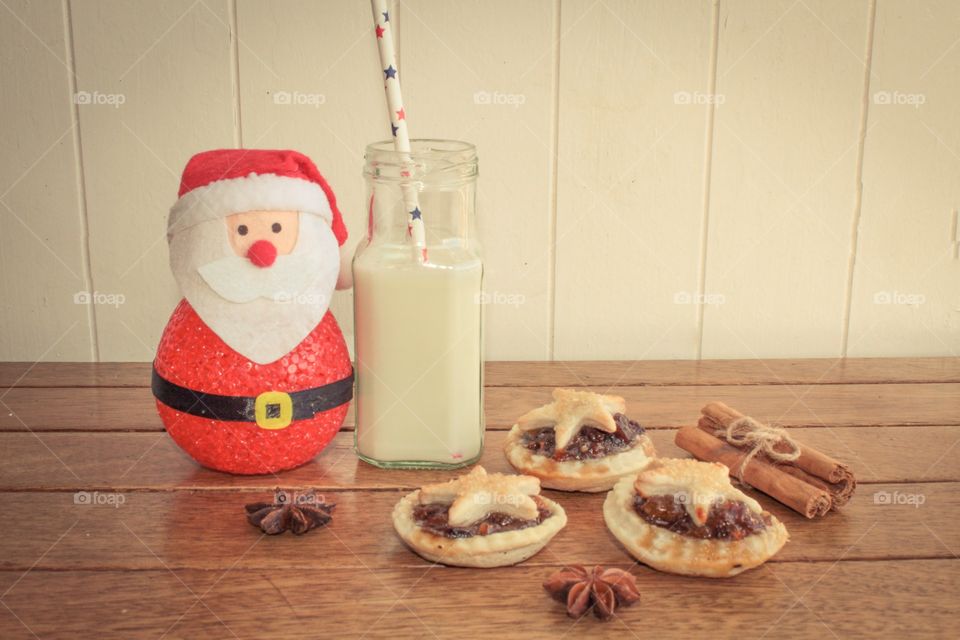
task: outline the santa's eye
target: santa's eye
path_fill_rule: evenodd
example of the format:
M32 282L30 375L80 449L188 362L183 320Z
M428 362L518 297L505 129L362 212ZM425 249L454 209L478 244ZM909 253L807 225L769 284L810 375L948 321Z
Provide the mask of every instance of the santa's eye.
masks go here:
M274 234L275 233L279 233L282 229L282 227L280 223L273 223L271 228Z
M246 235L248 232L248 227L245 225L239 225L237 229L237 233L242 236Z

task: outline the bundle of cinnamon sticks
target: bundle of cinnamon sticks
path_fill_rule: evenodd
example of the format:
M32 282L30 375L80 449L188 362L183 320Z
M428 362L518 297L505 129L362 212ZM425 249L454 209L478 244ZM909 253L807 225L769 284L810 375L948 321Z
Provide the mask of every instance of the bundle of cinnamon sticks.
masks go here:
M808 518L818 517L847 503L855 490L856 480L848 466L814 449L791 440L794 452L798 449L800 454L793 461L775 461L763 453L751 455L751 448L731 445L725 438L728 427L734 422L745 419L744 415L721 402L711 402L703 408L697 426L683 427L677 434L675 443L701 460L724 463L740 481L767 494ZM788 445L775 444L774 451L787 451Z

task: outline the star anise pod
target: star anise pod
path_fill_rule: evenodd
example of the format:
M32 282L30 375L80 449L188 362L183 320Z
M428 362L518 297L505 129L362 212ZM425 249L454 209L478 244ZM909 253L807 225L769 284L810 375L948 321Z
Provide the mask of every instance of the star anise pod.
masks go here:
M312 490L301 493L277 489L273 503L264 502L252 503L245 506L248 521L254 526L261 528L265 533L272 535L289 530L298 535L305 533L311 529L325 525L332 520L332 514L335 504L325 502L323 496Z
M602 620L609 620L618 606L628 606L639 600L640 596L634 576L621 569L596 566L591 570L587 570L581 564L563 568L563 569L551 575L543 584L544 589L555 599L566 604L568 616L577 618L584 615L592 606L595 615Z

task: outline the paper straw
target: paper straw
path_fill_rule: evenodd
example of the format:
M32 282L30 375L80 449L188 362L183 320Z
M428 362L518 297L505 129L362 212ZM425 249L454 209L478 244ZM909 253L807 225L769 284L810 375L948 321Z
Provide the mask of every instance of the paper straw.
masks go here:
M403 104L396 59L396 52L392 34L392 25L389 16L386 0L371 0L380 60L383 73L386 99L395 149L400 156L401 162L406 163L410 161L411 148L406 115ZM417 191L414 185L404 181L401 186L405 208L409 212L408 231L418 249L421 261L426 261L427 257L424 226L420 211ZM401 171L402 177L410 174L406 171Z

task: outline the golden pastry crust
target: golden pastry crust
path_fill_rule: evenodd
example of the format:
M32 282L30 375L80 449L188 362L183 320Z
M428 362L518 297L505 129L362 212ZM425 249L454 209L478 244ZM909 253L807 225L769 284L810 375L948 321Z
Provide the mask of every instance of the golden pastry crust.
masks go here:
M699 539L672 532L665 528L648 523L637 514L634 508L635 489L634 478L626 477L619 481L606 498L603 509L605 522L612 533L635 558L657 570L678 574L719 578L732 576L761 564L777 553L788 540L788 534L784 525L771 514L772 523L761 532L747 536L740 540Z
M647 465L656 455L652 441L644 434L639 435L630 449L601 458L578 460L557 461L545 456L536 454L524 446L522 442L523 431L515 424L508 434L504 446L504 452L511 465L521 473L539 478L543 487L553 489L567 491L598 492L609 490L622 477L635 475Z
M567 522L566 514L559 504L540 496L540 500L549 508L551 515L537 525L523 529L498 532L487 535L478 535L467 538L450 538L439 536L424 530L417 525L413 517L413 510L420 502L420 489L407 495L396 504L393 513L394 527L401 538L410 548L425 559L447 565L480 568L486 568L512 565L523 561L540 551Z
M545 427L552 427L555 433L557 449L564 449L577 435L583 427L589 426L611 434L618 428L613 417L617 413L625 413L625 400L621 397L571 389L557 388L552 392L553 402L532 410L517 419L517 426L524 431L536 430Z
M467 526L480 520L495 511L523 520L533 520L539 515L537 505L532 497L540 492L540 483L537 477L496 473L490 474L479 464L468 473L449 481L425 486L421 488L419 497L421 504L449 504L449 523L454 526Z

